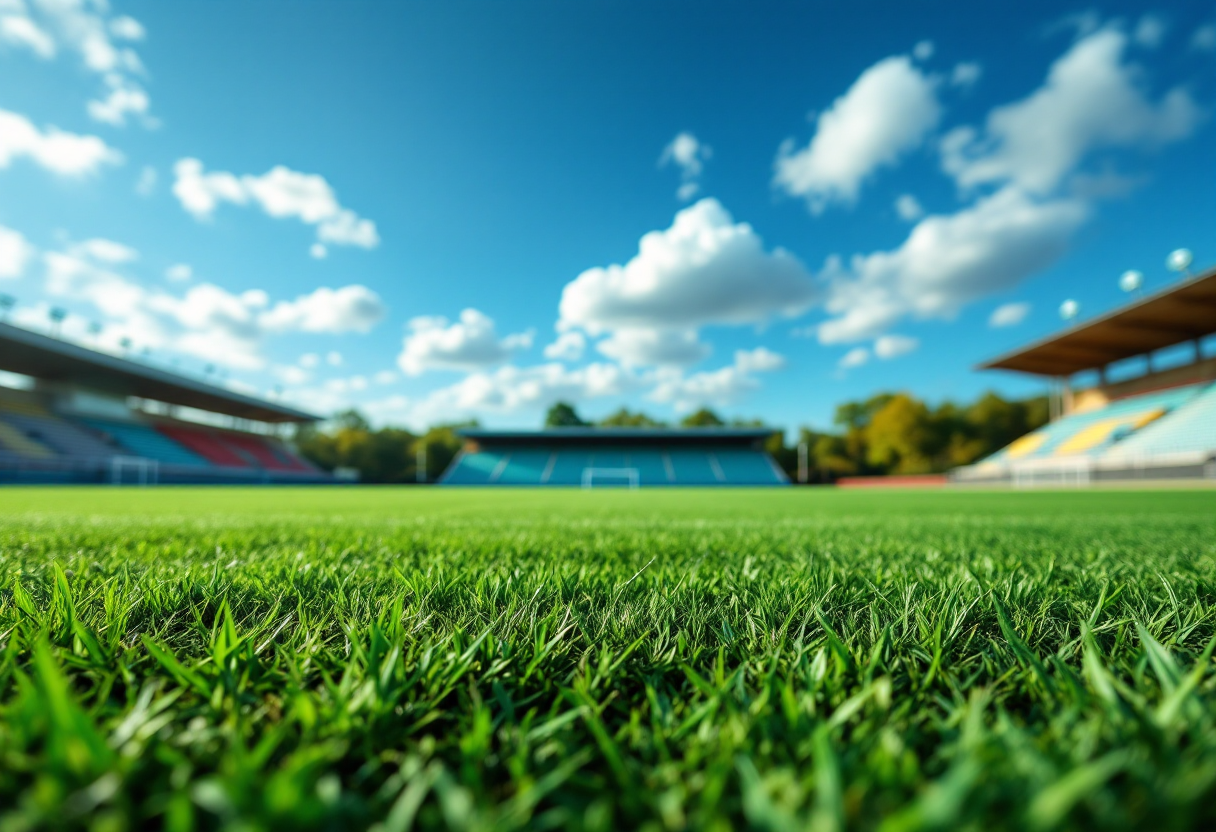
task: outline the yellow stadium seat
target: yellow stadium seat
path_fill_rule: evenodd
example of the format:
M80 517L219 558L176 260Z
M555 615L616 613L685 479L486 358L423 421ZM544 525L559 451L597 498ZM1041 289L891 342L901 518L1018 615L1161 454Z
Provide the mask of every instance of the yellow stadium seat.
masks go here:
M1104 443L1117 431L1121 429L1137 430L1162 416L1166 412L1162 407L1145 412L1098 421L1088 426L1061 443L1055 452L1055 456L1066 456L1085 452Z
M1007 458L1018 459L1030 455L1041 447L1046 440L1046 435L1042 433L1033 433L1022 437L1011 444L1006 451Z

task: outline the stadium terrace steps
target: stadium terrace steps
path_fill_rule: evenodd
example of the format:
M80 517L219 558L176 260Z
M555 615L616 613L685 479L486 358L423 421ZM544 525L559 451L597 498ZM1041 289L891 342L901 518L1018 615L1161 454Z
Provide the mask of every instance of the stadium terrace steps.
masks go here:
M136 423L124 423L93 418L83 418L79 421L106 437L111 439L122 448L133 455L158 461L163 464L193 466L210 466L209 461L168 437L159 433L152 427Z
M983 461L979 465L1002 464L1055 457L1098 456L1126 441L1129 436L1156 423L1171 422L1173 413L1200 394L1205 385L1189 385L1184 387L1150 393L1118 400L1094 411L1073 414L1057 420L1022 438Z
M1168 418L1154 422L1115 446L1107 456L1113 459L1132 459L1163 455L1185 453L1201 453L1216 450L1216 384L1211 386L1171 413Z
M213 464L221 467L244 468L253 467L250 460L223 442L215 435L209 431L176 425L160 424L155 427L160 433L184 446Z
M752 485L779 485L785 482L762 451L742 450L679 449L665 450L626 447L618 450L549 448L520 450L486 449L462 453L439 481L448 485L520 485L577 486L602 484L629 485L636 475L637 484L644 486Z
M28 412L22 413L5 412L1 414L4 421L21 431L25 436L63 455L82 458L107 458L124 453L121 449L93 436L84 429L48 413L44 415L32 415Z
M30 438L15 427L0 420L0 448L27 457L41 459L55 458L55 452L38 442Z

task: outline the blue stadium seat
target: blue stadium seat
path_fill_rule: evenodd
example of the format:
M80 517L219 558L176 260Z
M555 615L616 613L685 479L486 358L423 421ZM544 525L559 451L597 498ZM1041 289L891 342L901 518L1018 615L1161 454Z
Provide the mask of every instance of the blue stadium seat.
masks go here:
M783 483L783 478L779 477L765 455L761 452L749 450L720 450L713 453L729 485L769 485Z
M580 486L582 482L583 470L591 464L591 454L586 452L564 450L559 452L547 479L544 484L553 485Z
M668 476L668 470L663 458L663 453L659 451L637 450L631 450L627 455L626 467L635 468L638 472L640 485L667 485L672 484Z
M489 483L494 473L502 461L502 454L484 451L462 454L456 464L449 469L440 481L445 484L458 485L481 485Z
M710 453L706 450L671 450L668 454L674 470L676 485L715 485L723 483L724 477L719 477L715 470L710 458Z
M1200 453L1216 450L1216 385L1211 385L1201 393L1166 416L1148 425L1112 448L1107 456L1111 458L1131 458L1178 453Z
M507 463L492 481L499 484L520 485L539 485L548 466L552 452L547 450L540 451L514 451L507 455Z
M209 461L147 425L89 418L81 418L80 422L113 441L130 454L144 458L156 460L164 464L210 467Z

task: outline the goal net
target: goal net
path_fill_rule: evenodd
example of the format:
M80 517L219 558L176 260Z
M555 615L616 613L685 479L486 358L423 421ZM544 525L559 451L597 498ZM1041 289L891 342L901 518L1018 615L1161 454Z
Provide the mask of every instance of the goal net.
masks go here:
M599 487L626 487L632 489L637 489L639 485L639 474L637 468L584 468L582 475L582 488L587 489Z

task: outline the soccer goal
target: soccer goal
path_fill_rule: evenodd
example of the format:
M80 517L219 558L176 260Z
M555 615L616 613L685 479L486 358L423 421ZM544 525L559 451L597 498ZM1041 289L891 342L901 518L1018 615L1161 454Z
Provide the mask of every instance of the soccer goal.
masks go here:
M159 481L159 461L141 457L123 456L114 456L111 461L110 480L113 485L136 484L143 486L156 485ZM128 470L132 476L127 476Z
M582 475L582 488L587 489L598 487L627 487L631 489L638 489L640 480L637 468L590 468L584 468Z

